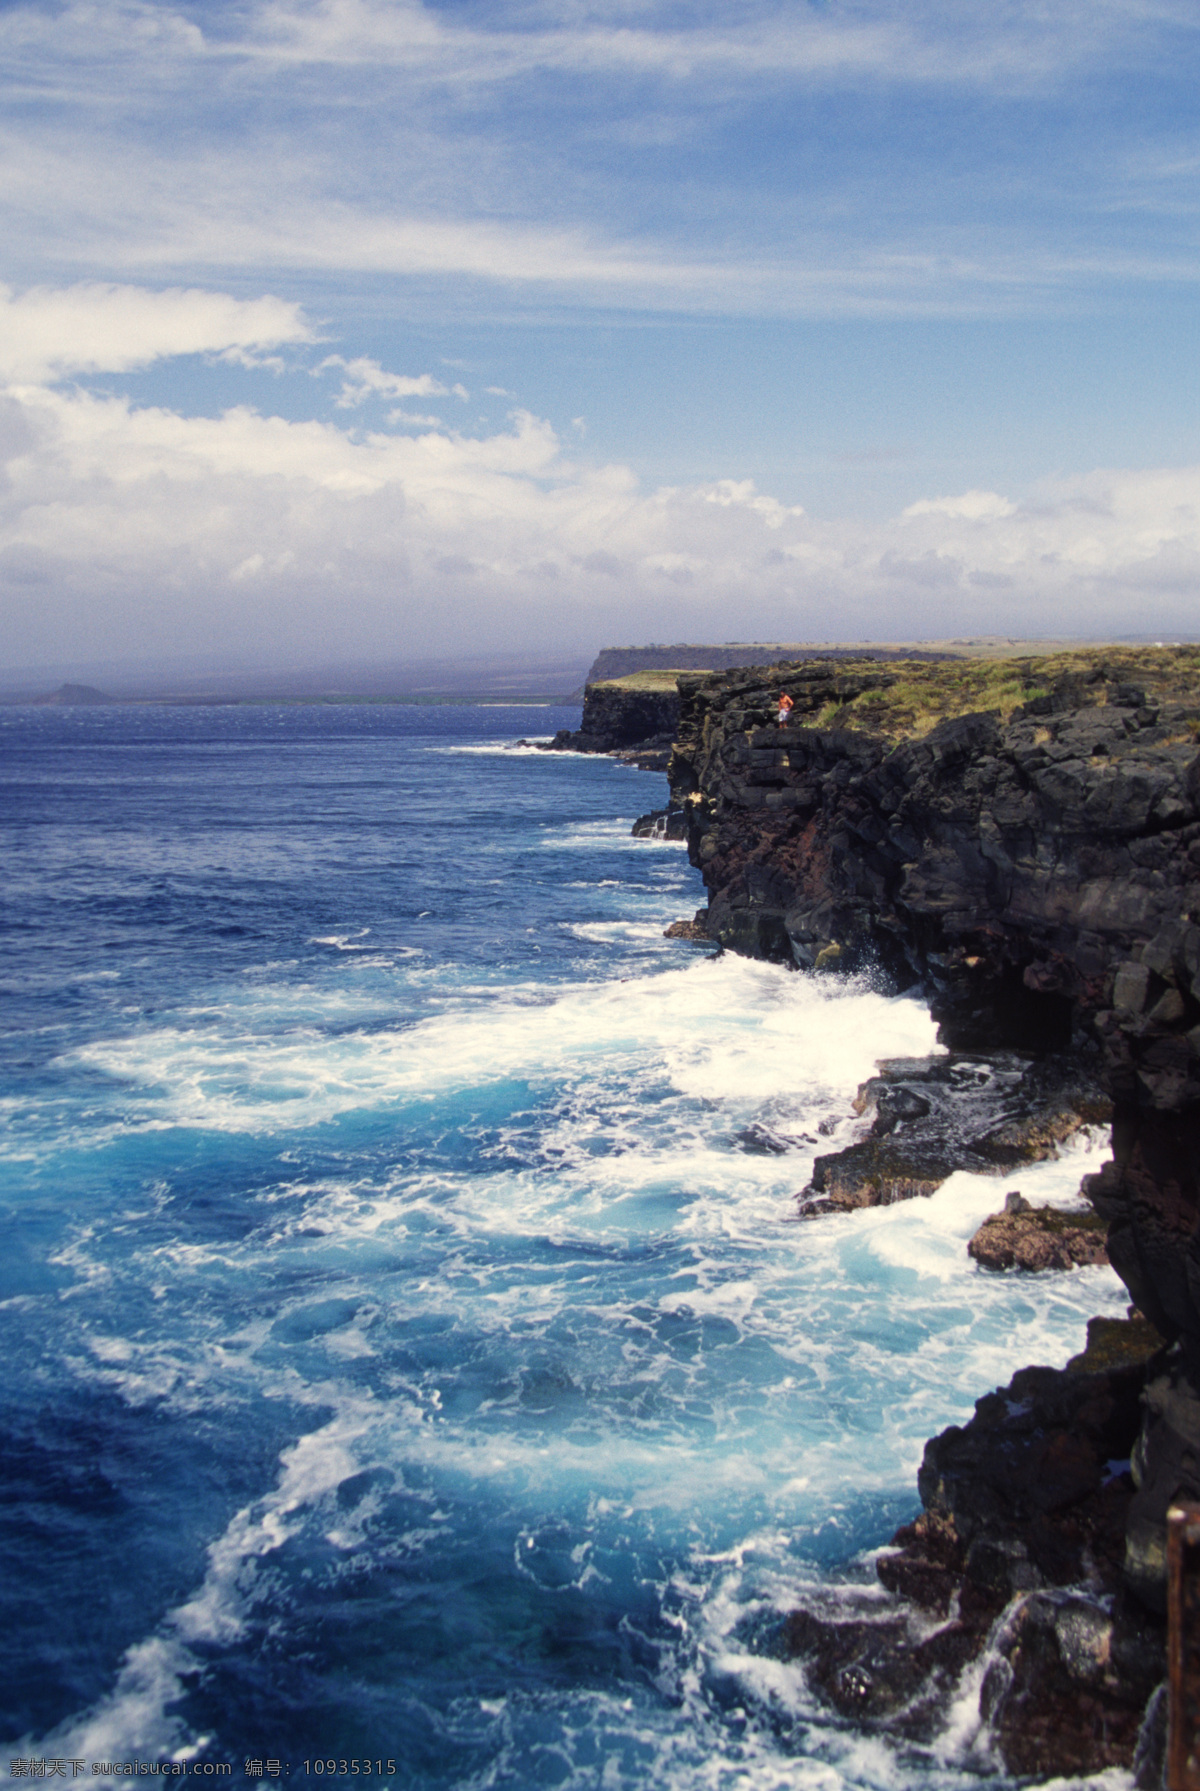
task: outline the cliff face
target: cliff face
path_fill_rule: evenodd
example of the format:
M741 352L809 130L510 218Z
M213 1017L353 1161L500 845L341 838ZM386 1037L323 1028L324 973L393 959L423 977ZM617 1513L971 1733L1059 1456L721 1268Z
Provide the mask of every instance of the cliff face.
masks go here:
M689 811L689 849L709 888L708 932L728 948L812 967L875 967L895 985L926 988L945 1043L963 1050L1068 1051L1095 1066L1114 1103L1113 1160L1089 1191L1108 1224L1110 1257L1140 1309L1175 1347L1147 1395L1136 1492L1127 1530L1126 1576L1151 1605L1161 1602L1163 1513L1176 1494L1200 1495L1200 651L1186 650L1080 654L1007 666L999 708L988 711L997 676L932 666L795 667L680 678L683 711L670 770L673 802ZM796 702L787 727L775 720L781 689Z
M1200 903L1200 754L1200 675L1195 700L1164 699L1098 668L1067 674L1002 720L996 712L951 715L920 736L896 739L887 703L901 679L885 672L787 671L680 680L683 712L670 774L674 802L691 809L691 849L708 885L713 935L735 949L811 964L836 950L846 967L874 962L899 981L929 985L949 1044L965 1047L1091 1040L1099 1011L1156 1012L1155 1026L1176 1027L1167 1010L1155 1009L1172 962L1128 973L1114 993L1115 970ZM788 727L774 722L778 693L786 687L796 703ZM940 668L920 668L925 685L938 692Z
M550 750L590 753L621 753L649 769L665 770L680 718L680 696L672 675L657 678L596 683L586 686L580 729L559 731L551 742Z

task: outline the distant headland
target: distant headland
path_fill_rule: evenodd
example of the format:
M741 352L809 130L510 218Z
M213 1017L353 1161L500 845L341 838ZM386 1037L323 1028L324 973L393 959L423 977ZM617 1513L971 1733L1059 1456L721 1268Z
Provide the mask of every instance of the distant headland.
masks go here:
M589 661L580 653L495 650L440 658L390 657L286 667L217 668L192 662L61 664L0 673L0 704L77 705L107 703L143 703L180 705L400 703L422 705L485 703L558 704L582 702L586 687L639 674L723 671L796 662L909 660L933 663L965 658L1009 658L1112 645L1150 645L1149 641L1031 640L1012 637L966 637L940 640L676 642L604 647Z

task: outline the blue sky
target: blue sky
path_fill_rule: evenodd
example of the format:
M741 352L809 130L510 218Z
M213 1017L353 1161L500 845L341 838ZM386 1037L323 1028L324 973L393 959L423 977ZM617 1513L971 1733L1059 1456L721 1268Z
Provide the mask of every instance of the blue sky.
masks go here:
M0 321L0 598L9 667L160 653L268 663L375 652L394 658L456 649L584 648L645 638L882 639L940 635L1196 633L1200 554L1200 430L1196 366L1200 10L1173 0L876 0L706 5L445 0L245 0L240 4L30 4L0 3L0 228L6 296Z

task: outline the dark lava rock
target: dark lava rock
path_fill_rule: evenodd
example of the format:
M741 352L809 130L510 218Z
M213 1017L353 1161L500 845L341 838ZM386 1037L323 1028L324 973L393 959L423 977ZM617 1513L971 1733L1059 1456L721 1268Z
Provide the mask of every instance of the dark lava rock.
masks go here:
M1162 1634L1145 1616L1125 1606L1114 1612L1088 1597L1043 1593L1016 1602L992 1643L994 1657L983 1679L980 1706L1010 1773L1031 1777L1074 1776L1133 1765L1147 1701L1162 1677L1164 1664Z
M1107 1590L1119 1586L1124 1558L1124 1514L1134 1487L1127 1470L1109 1464L1127 1464L1141 1425L1141 1395L1148 1369L1144 1360L1093 1374L1037 1367L1020 1370L1008 1387L978 1400L974 1417L966 1427L952 1427L927 1443L917 1486L926 1510L950 1522L965 1551L980 1537L990 1550L1002 1539L1020 1544L1039 1577L1032 1584L1068 1584L1092 1574Z
M1127 1461L1140 1433L1142 1393L1159 1360L1161 1341L1140 1315L1129 1321L1092 1321L1088 1349L1069 1370L1026 1368L1007 1387L980 1400L970 1424L951 1428L928 1444L918 1483L925 1509L877 1559L877 1576L895 1601L859 1612L813 1598L786 1620L781 1637L785 1650L802 1658L814 1685L841 1713L917 1739L931 1735L967 1663L984 1657L980 1710L1009 1772L1040 1776L1092 1772L1133 1763L1145 1703L1164 1672L1164 1627L1124 1590L1125 1530L1135 1490Z
M956 1168L980 1165L957 1159L934 1142L924 1147L920 1140L871 1139L838 1152L816 1157L809 1187L799 1197L799 1215L805 1219L931 1195Z
M984 1268L991 1270L1019 1269L1028 1271L1065 1270L1078 1266L1108 1264L1105 1242L1107 1226L1093 1210L1067 1211L1050 1207L1033 1207L1023 1200L1019 1206L1010 1206L986 1219L968 1243L968 1254Z
M1185 1353L1177 1346L1158 1363L1160 1370L1150 1381L1143 1396L1143 1421L1133 1449L1131 1467L1136 1486L1126 1526L1125 1576L1128 1583L1146 1605L1161 1612L1166 1608L1166 1513L1176 1501L1200 1499L1200 1393L1191 1377Z
M559 731L545 750L613 754L647 769L667 771L680 711L679 691L655 689L617 683L589 683L585 689L580 729Z
M814 1141L811 1135L806 1133L795 1135L782 1132L760 1121L755 1121L738 1133L737 1140L743 1150L752 1154L769 1155L781 1155Z
M709 891L709 930L721 947L810 969L829 964L928 994L943 1044L960 1053L1005 1049L1067 1061L1097 1080L1111 1103L1114 1161L1085 1187L1108 1231L1108 1256L1139 1310L1172 1348L1147 1367L1127 1358L1093 1368L1114 1339L1091 1335L1080 1372L1027 1369L979 1404L975 1420L930 1442L920 1482L926 1513L880 1562L880 1576L940 1611L944 1637L963 1627L978 1654L1009 1599L1017 1602L994 1636L984 1699L1011 1771L1081 1771L1129 1763L1139 1701L1158 1666L1155 1618L1137 1615L1126 1588L1151 1607L1161 1599L1165 1509L1174 1496L1200 1496L1200 650L1112 650L1010 663L1024 706L965 713L974 696L942 702L956 682L988 704L988 679L975 669L850 664L681 676L680 732L670 765L671 802L689 813L689 853ZM1078 1122L1105 1117L1068 1095L974 1124L967 1104L954 1124L936 1075L885 1075L866 1139L818 1161L807 1197L813 1211L897 1198L986 1161L999 1172L1054 1152ZM796 702L786 729L775 722L782 687Z
M664 931L664 938L709 944L713 943L707 929L705 911L699 910L692 921L681 920L671 923Z
M927 992L945 1044L955 1049L1069 1053L1100 1082L1112 1103L1114 1163L1087 1190L1109 1229L1109 1261L1163 1337L1181 1342L1191 1386L1200 1385L1200 653L1189 647L1157 650L1112 649L1010 663L1027 699L1006 718L1000 710L948 713L926 732L899 720L898 692L915 691L933 715L957 679L983 694L988 681L975 669L848 663L680 676L680 732L670 769L671 801L689 814L689 852L709 891L709 930L723 947L811 968L828 961ZM870 1153L814 1177L813 1194L858 1200L934 1180L936 1166L924 1145L919 1161L869 1163ZM1001 1125L962 1143L1006 1168L1022 1160L1030 1133ZM788 728L775 722L782 687L796 702ZM1043 1143L1053 1150L1059 1131L1051 1115Z
M786 1619L780 1638L781 1651L788 1657L802 1659L809 1682L839 1713L858 1722L897 1729L914 1738L928 1739L936 1726L939 1704L970 1657L957 1630L929 1633L929 1625L915 1612L892 1600L884 1603L843 1593L837 1598L814 1598L813 1607L795 1610Z
M687 840L687 817L685 811L668 809L655 810L638 818L633 824L631 831L632 837L679 841ZM701 909L697 919L706 912Z
M880 1073L861 1087L854 1106L864 1117L873 1116L867 1137L842 1150L816 1157L809 1186L800 1197L800 1215L807 1218L932 1194L956 1169L991 1174L1057 1155L1059 1145L1085 1125L1105 1119L1111 1108L1095 1081L1068 1057L1037 1059L1000 1052L992 1057L960 1054L881 1062Z

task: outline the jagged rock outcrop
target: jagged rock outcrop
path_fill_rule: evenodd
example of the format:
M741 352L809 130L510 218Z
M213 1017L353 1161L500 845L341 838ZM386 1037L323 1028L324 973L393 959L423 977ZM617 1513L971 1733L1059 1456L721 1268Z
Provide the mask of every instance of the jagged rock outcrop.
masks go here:
M676 841L686 840L688 831L688 817L684 810L666 808L655 810L637 818L631 828L631 837Z
M1120 1391L1121 1429L1133 1456L1118 1536L1122 1583L1144 1609L1162 1605L1164 1516L1170 1500L1200 1492L1200 649L1106 650L976 668L903 665L804 666L681 678L681 727L670 770L672 802L690 810L689 849L709 888L708 930L723 946L812 968L867 969L894 986L927 990L945 1044L959 1052L1065 1053L1098 1077L1113 1105L1113 1160L1086 1188L1107 1229L1107 1253L1140 1309L1170 1347L1146 1385ZM1049 1606L1017 1648L1028 1669L1019 1725L1037 1733L1036 1685L1049 1674ZM1063 1383L1063 1424L1036 1421L1043 1441L1057 1433L1064 1474L1079 1450L1079 1425L1092 1393L1079 1373ZM929 1470L921 1482L930 1535L946 1515ZM788 726L777 726L778 696L786 688L795 704ZM1145 1686L1126 1671L1121 1696L1135 1705ZM1037 1518L1017 1511L1018 1542ZM1012 1770L1029 1770L1014 1743ZM1096 1680L1097 1699L1118 1696ZM1033 1412L1050 1390L1038 1383Z
M956 666L798 667L679 679L683 706L671 771L672 803L689 810L689 849L709 888L708 932L723 946L809 966L870 967L896 985L928 989L943 1041L958 1051L1068 1051L1095 1068L1113 1102L1114 1161L1089 1190L1109 1229L1109 1254L1136 1302L1166 1338L1179 1340L1193 1383L1200 1384L1200 649L1084 654L1005 667L1009 711L954 712L997 686ZM796 701L789 726L775 724L781 689Z
M664 931L665 938L695 943L710 944L711 942L707 929L706 919L704 910L698 910L691 921L683 919L671 923Z
M1165 1671L1163 1624L1130 1593L1124 1581L1125 1539L1135 1491L1128 1457L1138 1438L1143 1390L1162 1360L1163 1341L1140 1319L1091 1321L1087 1350L1061 1371L1030 1367L978 1402L974 1418L929 1442L920 1473L923 1515L901 1529L877 1562L878 1576L896 1602L839 1608L815 1599L786 1619L780 1639L785 1652L801 1656L820 1690L842 1712L912 1739L929 1739L944 1715L946 1699L970 1661L980 1661L980 1713L1009 1773L1038 1776L1089 1773L1132 1764L1147 1702Z
M1200 752L1200 666L1187 661L1189 695L1164 699L1099 665L1062 674L1046 692L1035 664L1016 674L1030 694L1005 723L998 712L952 713L922 733L895 726L896 686L938 694L953 690L954 667L850 668L836 673L810 666L679 680L683 707L670 775L673 804L691 809L691 846L708 885L713 932L733 948L810 965L836 947L841 969L874 963L899 981L928 985L949 1043L961 1049L1068 1044L1118 1001L1129 1016L1152 1013L1172 980L1200 969L1184 956L1175 965L1173 936L1114 992L1115 968L1200 902ZM776 725L777 696L786 688L796 703L789 726ZM1170 1001L1154 1022L1174 1028Z
M878 1074L861 1086L853 1106L870 1124L867 1134L843 1149L815 1157L810 1184L799 1197L799 1216L810 1218L932 1194L956 1170L999 1175L1025 1164L1057 1156L1059 1147L1084 1127L1111 1119L1112 1108L1095 1078L1068 1055L1033 1056L1001 1051L990 1055L950 1053L927 1058L881 1060Z

